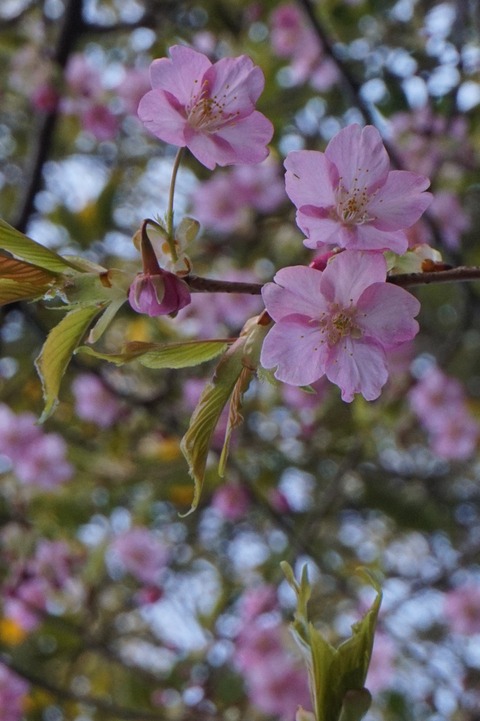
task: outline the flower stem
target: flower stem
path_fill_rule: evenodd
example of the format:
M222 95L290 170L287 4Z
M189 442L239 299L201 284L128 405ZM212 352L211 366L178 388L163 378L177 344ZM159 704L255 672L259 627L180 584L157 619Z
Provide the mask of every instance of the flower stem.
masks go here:
M168 205L166 216L167 241L169 245L173 261L174 262L178 260L178 257L175 244L174 229L174 209L173 211L175 187L178 170L180 165L184 150L182 147L178 149L173 165L169 194Z

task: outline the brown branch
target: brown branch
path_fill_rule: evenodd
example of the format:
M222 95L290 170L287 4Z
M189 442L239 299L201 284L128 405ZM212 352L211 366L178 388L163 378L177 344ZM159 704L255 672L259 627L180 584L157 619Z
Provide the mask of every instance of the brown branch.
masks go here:
M227 281L205 278L193 275L189 275L183 278L193 292L239 293L255 295L260 295L263 284L231 281Z
M460 282L480 280L480 266L460 266L445 270L392 275L387 277L386 281L399 286L406 287L425 285L436 283ZM222 293L238 293L256 295L260 295L264 284L219 280L190 275L184 278L192 291L197 292Z
M445 270L393 275L388 277L387 281L403 287L415 286L436 283L458 282L480 280L480 267L476 266L458 266L458 267Z
M41 186L44 166L50 154L59 111L55 109L42 115L38 126L32 134L35 139L30 159L26 189L16 216L11 224L23 232L25 231L29 218L33 211L35 198ZM53 54L52 60L59 68L64 69L78 37L83 32L84 26L82 12L83 0L69 0L65 8L63 20Z

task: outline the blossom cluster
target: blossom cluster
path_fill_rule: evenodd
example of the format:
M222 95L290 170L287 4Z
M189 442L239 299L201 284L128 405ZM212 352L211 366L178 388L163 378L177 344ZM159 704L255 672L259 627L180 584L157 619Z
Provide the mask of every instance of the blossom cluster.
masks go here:
M296 222L305 235L305 247L329 253L328 263L284 268L262 290L266 310L275 323L265 339L260 362L280 380L298 386L310 385L325 376L340 387L344 401L351 401L358 392L368 400L376 400L388 378L387 353L412 339L417 334L419 302L405 290L387 283L386 250L402 256L409 247L408 231L419 219L433 198L426 191L430 180L414 172L390 169L389 157L377 128L352 124L333 137L324 152L304 150L290 152L286 158L286 193L297 208ZM172 46L169 57L155 60L150 69L152 88L140 101L138 113L145 126L161 140L189 149L205 167L258 164L266 158L273 130L270 122L254 107L264 85L263 72L247 57L223 58L214 64L204 55L186 46ZM197 205L205 223L214 218L222 230L232 229L241 222L241 206L247 204L262 209L250 192L251 178L240 169L230 176L238 185L231 185L229 194L223 193L222 178L211 180L197 194ZM190 303L188 290L176 276L158 268L154 274L139 275L130 289L130 303L136 311L154 315L174 313ZM295 56L308 42L299 17L290 6L283 6L276 11L274 36L280 54ZM275 208L277 196L265 196L266 208ZM218 195L220 207L212 213L211 195ZM290 26L294 13L294 31Z
M424 192L430 181L414 172L390 170L389 158L378 131L372 125L364 128L354 124L341 130L329 143L324 153L316 151L293 151L286 158L286 190L297 209L297 223L306 236L306 247L328 251L326 264L314 261L311 268L298 266L281 270L263 290L264 305L276 324L266 337L260 360L266 368L275 368L275 375L279 380L299 386L310 385L324 376L340 387L343 400L350 402L358 392L368 400L376 400L388 378L387 353L412 339L419 329L415 318L420 308L418 301L405 290L387 283L387 266L383 252L406 253L408 246L407 231L420 217L431 201L431 194Z
M411 408L428 434L431 448L438 456L447 460L465 460L471 457L476 450L480 437L480 425L469 411L461 383L457 380L444 374L435 364L425 372L409 393L409 402Z
M37 425L35 414L27 412L16 414L5 404L0 404L0 452L9 462L15 475L21 483L27 486L48 490L53 489L70 479L73 474L73 467L66 458L67 448L65 440L58 433L46 433Z
M37 544L33 554L25 558L15 559L11 564L4 588L3 616L14 623L19 632L31 632L38 627L52 602L61 599L64 603L68 600L74 602L78 600L79 588L76 584L73 572L77 559L72 553L68 545L62 541L53 541L42 538ZM2 536L5 559L15 558L14 548L18 549L19 539L17 529L6 527Z

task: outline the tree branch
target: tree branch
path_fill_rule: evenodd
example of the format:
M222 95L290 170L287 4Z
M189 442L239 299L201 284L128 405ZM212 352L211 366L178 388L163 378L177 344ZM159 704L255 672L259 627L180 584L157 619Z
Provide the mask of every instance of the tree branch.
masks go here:
M34 146L30 157L29 168L26 174L29 180L22 201L12 223L18 230L25 232L28 220L34 209L34 199L40 188L42 182L43 168L50 154L56 124L59 110L55 109L50 112L44 114L34 134ZM83 0L69 0L65 8L63 19L52 59L55 64L62 69L65 67L76 40L83 31L84 27L82 12Z
M480 280L480 266L460 266L455 268L444 270L391 275L387 277L386 281L402 287L426 285L434 283L460 282ZM192 275L183 278L193 292L226 293L237 293L255 295L260 295L264 284L256 283L238 282L205 278Z

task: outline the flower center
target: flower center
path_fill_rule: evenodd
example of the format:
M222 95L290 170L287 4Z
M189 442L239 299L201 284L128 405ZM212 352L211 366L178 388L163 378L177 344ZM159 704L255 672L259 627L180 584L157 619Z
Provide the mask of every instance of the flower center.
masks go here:
M199 93L193 96L191 102L186 108L187 114L187 121L194 130L206 132L214 132L220 128L233 123L239 114L238 112L226 112L225 107L227 98L227 94L210 96L208 84L204 82ZM228 84L224 89L228 91Z
M356 225L365 223L376 219L369 214L367 206L376 193L369 194L366 186L361 187L358 182L358 178L354 178L352 187L349 191L344 186L341 177L336 192L336 209L338 217L344 224L351 225Z
M361 337L362 332L356 323L356 315L357 309L352 306L345 308L341 307L337 304L332 304L329 310L330 312L324 315L320 320L321 331L325 336L327 344L331 347L337 344L343 337L350 336L357 338Z

